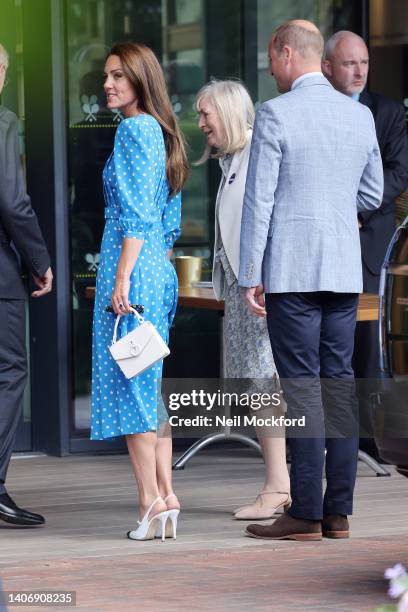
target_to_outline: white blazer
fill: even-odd
[[[237,279],[239,274],[241,221],[247,171],[251,144],[252,130],[248,130],[248,141],[244,148],[233,155],[228,173],[221,181],[217,194],[215,216],[215,237],[212,279],[215,297],[220,301],[224,296],[224,272],[221,262],[216,262],[215,257],[218,250],[223,245],[230,265]]]

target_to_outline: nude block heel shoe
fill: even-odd
[[[138,521],[138,528],[127,533],[127,538],[134,540],[147,540],[154,539],[157,529],[161,527],[161,540],[165,542],[166,523],[169,516],[169,511],[163,511],[155,515],[149,519],[149,514],[156,503],[162,499],[160,496],[153,501],[141,521]]]
[[[286,499],[277,505],[266,508],[262,511],[254,509],[255,504],[242,507],[236,510],[234,514],[234,519],[239,520],[265,520],[273,518],[276,513],[283,510],[284,512],[288,511],[291,505],[291,498],[289,493],[285,491],[262,491],[257,497],[257,498],[273,494],[277,495],[286,496]]]

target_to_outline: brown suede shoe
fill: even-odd
[[[328,515],[323,518],[322,523],[322,528],[323,536],[328,538],[339,539],[349,538],[349,523],[347,517],[342,515]]]
[[[251,524],[246,528],[245,533],[251,537],[265,539],[281,540],[286,539],[301,541],[314,541],[322,539],[321,525],[320,521],[315,521],[299,519],[294,518],[288,514],[284,514],[276,520],[270,525]]]

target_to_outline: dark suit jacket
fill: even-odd
[[[383,162],[384,174],[384,188],[383,203],[377,211],[358,214],[363,225],[360,232],[363,266],[364,291],[377,293],[379,288],[379,275],[386,252],[387,247],[395,230],[395,200],[408,186],[408,139],[404,108],[392,100],[380,95],[364,91],[360,97],[360,102],[369,107],[373,113],[379,145]]]
[[[30,272],[38,276],[42,277],[50,265],[50,260],[46,246],[40,230],[37,218],[31,206],[30,199],[26,193],[24,180],[18,146],[18,140],[17,117],[11,112],[0,105],[0,299],[23,299],[25,296],[18,259],[14,250],[11,245],[11,241]]]

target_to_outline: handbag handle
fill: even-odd
[[[120,319],[122,315],[120,313],[116,318],[113,334],[112,343],[113,346],[117,341],[117,332]],[[133,314],[136,316],[140,324],[144,323],[144,319],[136,310],[132,309]]]

